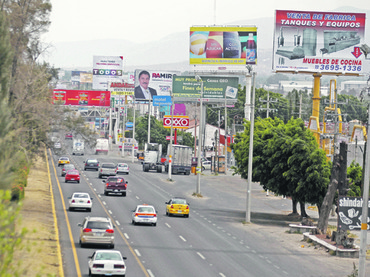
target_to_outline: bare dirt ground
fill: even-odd
[[[25,197],[23,201],[23,207],[21,213],[21,222],[17,225],[18,231],[26,227],[28,231],[22,241],[21,249],[16,249],[14,257],[14,264],[21,262],[18,268],[22,276],[60,276],[59,268],[58,249],[56,238],[52,205],[52,200],[46,162],[44,158],[39,158],[30,171],[28,178],[28,183],[25,189]]]

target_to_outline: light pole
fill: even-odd
[[[203,94],[203,81],[199,75],[196,75],[196,80],[201,83],[200,102],[200,114],[199,127],[198,152],[197,171],[196,169],[197,175],[197,182],[196,193],[199,194],[200,194],[200,183],[201,167],[202,167],[201,163],[202,135],[203,114],[202,110],[203,100],[202,102]]]
[[[173,95],[171,90],[171,98],[172,104],[170,110],[171,108],[171,121],[170,138],[170,146],[169,153],[168,170],[168,180],[171,181],[172,181],[172,145],[173,127],[173,120],[174,106]]]

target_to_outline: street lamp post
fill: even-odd
[[[202,167],[201,163],[202,135],[203,114],[202,108],[203,104],[202,97],[203,99],[203,81],[199,75],[198,75],[195,77],[197,81],[201,83],[200,102],[200,114],[199,127],[198,152],[197,171],[196,169],[197,175],[197,182],[196,193],[199,194],[200,194],[200,183],[201,167]]]

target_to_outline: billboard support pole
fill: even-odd
[[[173,121],[174,105],[172,91],[171,92],[171,98],[172,102],[171,109],[171,121],[170,138],[170,144],[169,157],[168,174],[168,180],[171,181],[172,181],[172,149],[172,145],[173,127]]]
[[[254,125],[254,114],[255,94],[255,82],[256,74],[257,73],[253,72],[253,86],[251,102],[251,111],[250,132],[250,138],[248,166],[248,182],[246,202],[246,222],[249,223],[251,222],[251,200],[252,180],[252,169],[253,149]]]
[[[148,138],[147,140],[149,144],[150,142],[150,129],[151,121],[150,123],[151,111],[151,97],[150,95],[148,106],[149,107],[148,114]]]
[[[369,174],[370,154],[370,135],[367,136],[366,149],[365,171],[364,178],[363,201],[362,206],[361,227],[360,240],[359,263],[359,277],[365,277],[365,265],[366,261],[367,243],[367,232],[368,226],[367,222],[368,216],[368,212],[369,190]],[[367,128],[369,131],[370,117],[370,112],[368,112],[368,117]],[[368,105],[368,111],[370,111],[370,102]]]
[[[228,145],[227,140],[227,108],[226,95],[226,91],[225,94],[225,174],[227,174],[227,169],[228,171],[227,164],[228,164],[227,159],[228,153],[227,149]]]
[[[246,120],[250,121],[251,111],[251,90],[252,78],[251,74],[247,71],[246,76],[246,98],[245,102],[244,111],[245,118]]]
[[[135,151],[134,153],[135,143],[135,99],[133,96],[133,134],[132,138],[133,136],[132,149],[132,163],[134,163],[134,155]]]
[[[111,151],[112,149],[112,103],[111,101],[111,105],[109,109],[109,147]],[[113,101],[113,109],[114,107],[114,99]]]
[[[203,81],[200,76],[197,75],[196,78],[198,82],[201,82],[200,102],[200,112],[199,131],[198,148],[198,152],[197,171],[196,169],[197,175],[197,182],[196,193],[199,194],[200,194],[200,180],[202,164],[201,165],[202,141],[202,132],[203,118],[203,114],[202,110],[203,102],[202,97],[203,99]]]

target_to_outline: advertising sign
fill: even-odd
[[[221,27],[212,26],[208,27],[190,27],[190,43],[189,48],[190,60],[190,64],[221,65],[234,65],[257,64],[257,27],[241,27],[237,26],[233,27]]]
[[[109,82],[108,85],[108,90],[111,91],[111,95],[133,95],[134,93],[134,86],[133,84],[118,82]]]
[[[93,106],[110,107],[110,91],[97,91],[75,90],[53,90],[53,104],[58,105],[62,105],[85,106]]]
[[[83,83],[93,83],[93,77],[92,73],[87,73],[81,72],[80,75],[80,82]]]
[[[170,105],[172,105],[172,101],[171,96],[160,96],[156,95],[158,96],[153,96],[153,106]]]
[[[339,196],[338,203],[338,213],[339,217],[338,228],[344,230],[355,230],[353,229],[361,230],[361,226],[362,208],[363,202],[362,197],[347,197]],[[370,205],[370,199],[368,203],[368,209]],[[370,211],[368,211],[369,216],[370,215]],[[369,231],[369,224],[367,228]]]
[[[173,128],[187,129],[189,126],[189,117],[187,116],[180,116],[174,115],[173,118]],[[166,128],[171,128],[172,116],[169,115],[165,115],[163,119],[163,127]]]
[[[207,99],[210,98],[217,99],[221,99],[225,98],[225,94],[227,99],[236,99],[238,90],[238,77],[218,77],[200,76],[203,81],[203,98]],[[201,82],[197,80],[194,76],[175,76],[173,79],[173,86],[172,90],[175,97],[190,98],[200,98],[201,90]]]
[[[113,82],[121,82],[123,73],[123,56],[93,56],[93,89],[104,90],[108,89],[108,82],[112,81]]]
[[[152,99],[154,95],[165,96],[169,96],[171,91],[172,84],[172,80],[173,76],[181,73],[178,71],[169,71],[147,70],[135,70],[135,88],[134,90],[135,100],[144,101],[148,101],[148,99]]]
[[[365,13],[316,12],[281,10],[276,11],[273,51],[274,55],[273,60],[273,70],[279,72],[283,71],[304,72],[350,73],[360,74],[363,70],[364,55],[360,49],[360,45],[364,43],[365,23]]]

